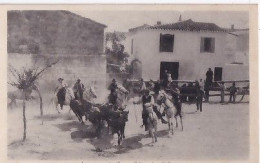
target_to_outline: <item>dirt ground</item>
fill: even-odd
[[[94,127],[88,122],[84,125],[80,124],[73,112],[69,113],[69,107],[67,107],[58,114],[53,105],[44,104],[44,117],[40,117],[39,105],[35,102],[28,102],[26,111],[27,121],[27,140],[22,143],[23,130],[22,107],[21,103],[18,103],[18,107],[12,109],[8,108],[8,158],[12,160],[20,159],[29,160],[93,160],[122,160],[126,159],[135,160],[211,160],[244,160],[249,158],[249,103],[234,104],[204,103],[202,113],[196,112],[196,105],[183,104],[183,111],[184,115],[183,119],[184,129],[182,132],[180,128],[175,128],[174,135],[169,134],[167,128],[168,126],[159,122],[158,127],[158,143],[151,144],[152,140],[144,129],[139,126],[142,124],[141,113],[141,105],[133,105],[131,100],[126,108],[130,111],[129,120],[126,125],[125,138],[122,146],[117,147],[117,136],[106,135],[105,128],[103,131],[103,135],[101,139],[95,138]]]

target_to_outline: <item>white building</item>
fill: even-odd
[[[125,45],[127,52],[132,55],[132,59],[138,59],[141,63],[141,76],[146,80],[152,79],[155,80],[159,79],[163,74],[165,70],[171,71],[173,79],[184,80],[193,80],[203,78],[205,78],[206,71],[210,68],[215,72],[215,80],[230,80],[229,76],[227,75],[229,71],[226,67],[227,65],[235,60],[235,56],[232,54],[228,55],[226,51],[227,37],[229,32],[213,23],[195,22],[190,19],[189,20],[181,21],[171,24],[161,24],[159,21],[155,26],[145,25],[130,29],[126,36],[127,38]],[[247,75],[249,70],[247,68]],[[234,46],[230,47],[234,49]]]

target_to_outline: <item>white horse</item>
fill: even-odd
[[[95,88],[91,86],[88,90],[83,91],[83,99],[91,103],[93,103],[93,99],[98,97],[97,96],[95,89],[93,89]],[[80,97],[79,94],[76,96]]]
[[[158,119],[155,113],[152,108],[153,107],[149,107],[147,108],[146,109],[146,110],[148,114],[147,122],[147,126],[149,133],[152,138],[152,142],[155,143],[153,142],[157,142],[157,127]]]
[[[24,94],[22,90],[16,89],[18,90],[12,91],[7,92],[8,102],[8,107],[12,107],[13,103],[16,107],[17,105],[16,100],[23,100],[24,98]],[[33,96],[32,95],[33,88],[29,89],[28,90],[25,94],[25,99],[27,100],[33,99],[37,98]]]
[[[62,104],[65,105],[69,105],[71,101],[71,100],[75,98],[73,90],[70,88],[66,88],[65,99],[64,103]],[[60,113],[59,109],[58,108],[59,104],[60,105],[58,101],[57,92],[54,93],[54,99],[53,97],[54,101],[55,107],[58,113]],[[61,109],[61,106],[60,107]]]
[[[160,90],[157,99],[157,103],[161,106],[163,106],[164,110],[165,113],[168,120],[169,132],[170,130],[172,134],[174,133],[173,130],[173,118],[175,118],[176,122],[176,127],[178,127],[177,116],[181,117],[180,118],[182,129],[183,130],[182,116],[181,113],[181,104],[178,102],[177,101],[175,106],[171,100],[171,96],[168,95],[164,90]]]

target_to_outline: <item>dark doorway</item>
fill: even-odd
[[[161,62],[160,67],[160,79],[163,79],[165,75],[165,72],[167,69],[168,73],[169,71],[173,80],[178,80],[179,66],[179,62]]]
[[[214,81],[222,81],[222,69],[224,68],[220,67],[215,67],[214,72]]]

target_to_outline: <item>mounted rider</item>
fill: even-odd
[[[79,79],[78,79],[76,83],[75,83],[73,88],[75,99],[76,100],[80,100],[82,103],[83,99],[83,93],[85,90],[84,84],[80,82],[82,81]]]
[[[118,85],[116,80],[114,79],[113,78],[112,82],[108,88],[110,90],[110,94],[108,98],[109,99],[109,103],[110,103],[112,104],[114,109],[117,109],[118,105],[117,107],[117,97],[118,99],[117,93]]]
[[[58,100],[58,102],[60,105],[62,111],[65,100],[66,91],[67,85],[64,80],[63,78],[59,78],[58,81],[58,85],[55,90],[55,95],[56,93]]]
[[[171,95],[166,97],[173,103],[176,108],[181,108],[181,102],[179,94],[180,96],[180,89],[179,89],[177,84],[172,80],[171,74],[168,74],[167,82],[166,83],[165,90],[166,94]],[[165,114],[165,110],[162,115],[164,116]]]
[[[147,88],[146,87],[146,85],[142,77],[140,80],[140,92],[142,95]]]
[[[139,101],[135,102],[134,100],[133,104],[138,104],[142,103],[143,107],[142,116],[143,121],[143,125],[141,127],[145,126],[145,131],[147,131],[148,130],[147,125],[147,120],[149,116],[148,112],[149,108],[151,110],[154,104],[154,99],[152,95],[151,96],[149,90],[145,89],[143,92],[143,96],[142,97]]]
[[[133,104],[138,104],[142,103],[143,107],[142,116],[143,121],[143,125],[141,127],[145,126],[145,131],[147,131],[147,120],[149,116],[149,112],[154,111],[156,114],[158,118],[162,120],[162,123],[167,123],[167,121],[165,121],[162,117],[161,113],[159,112],[155,103],[154,100],[153,96],[151,95],[149,90],[147,89],[146,88],[143,92],[143,96],[142,97],[139,101],[135,102],[134,100]]]

